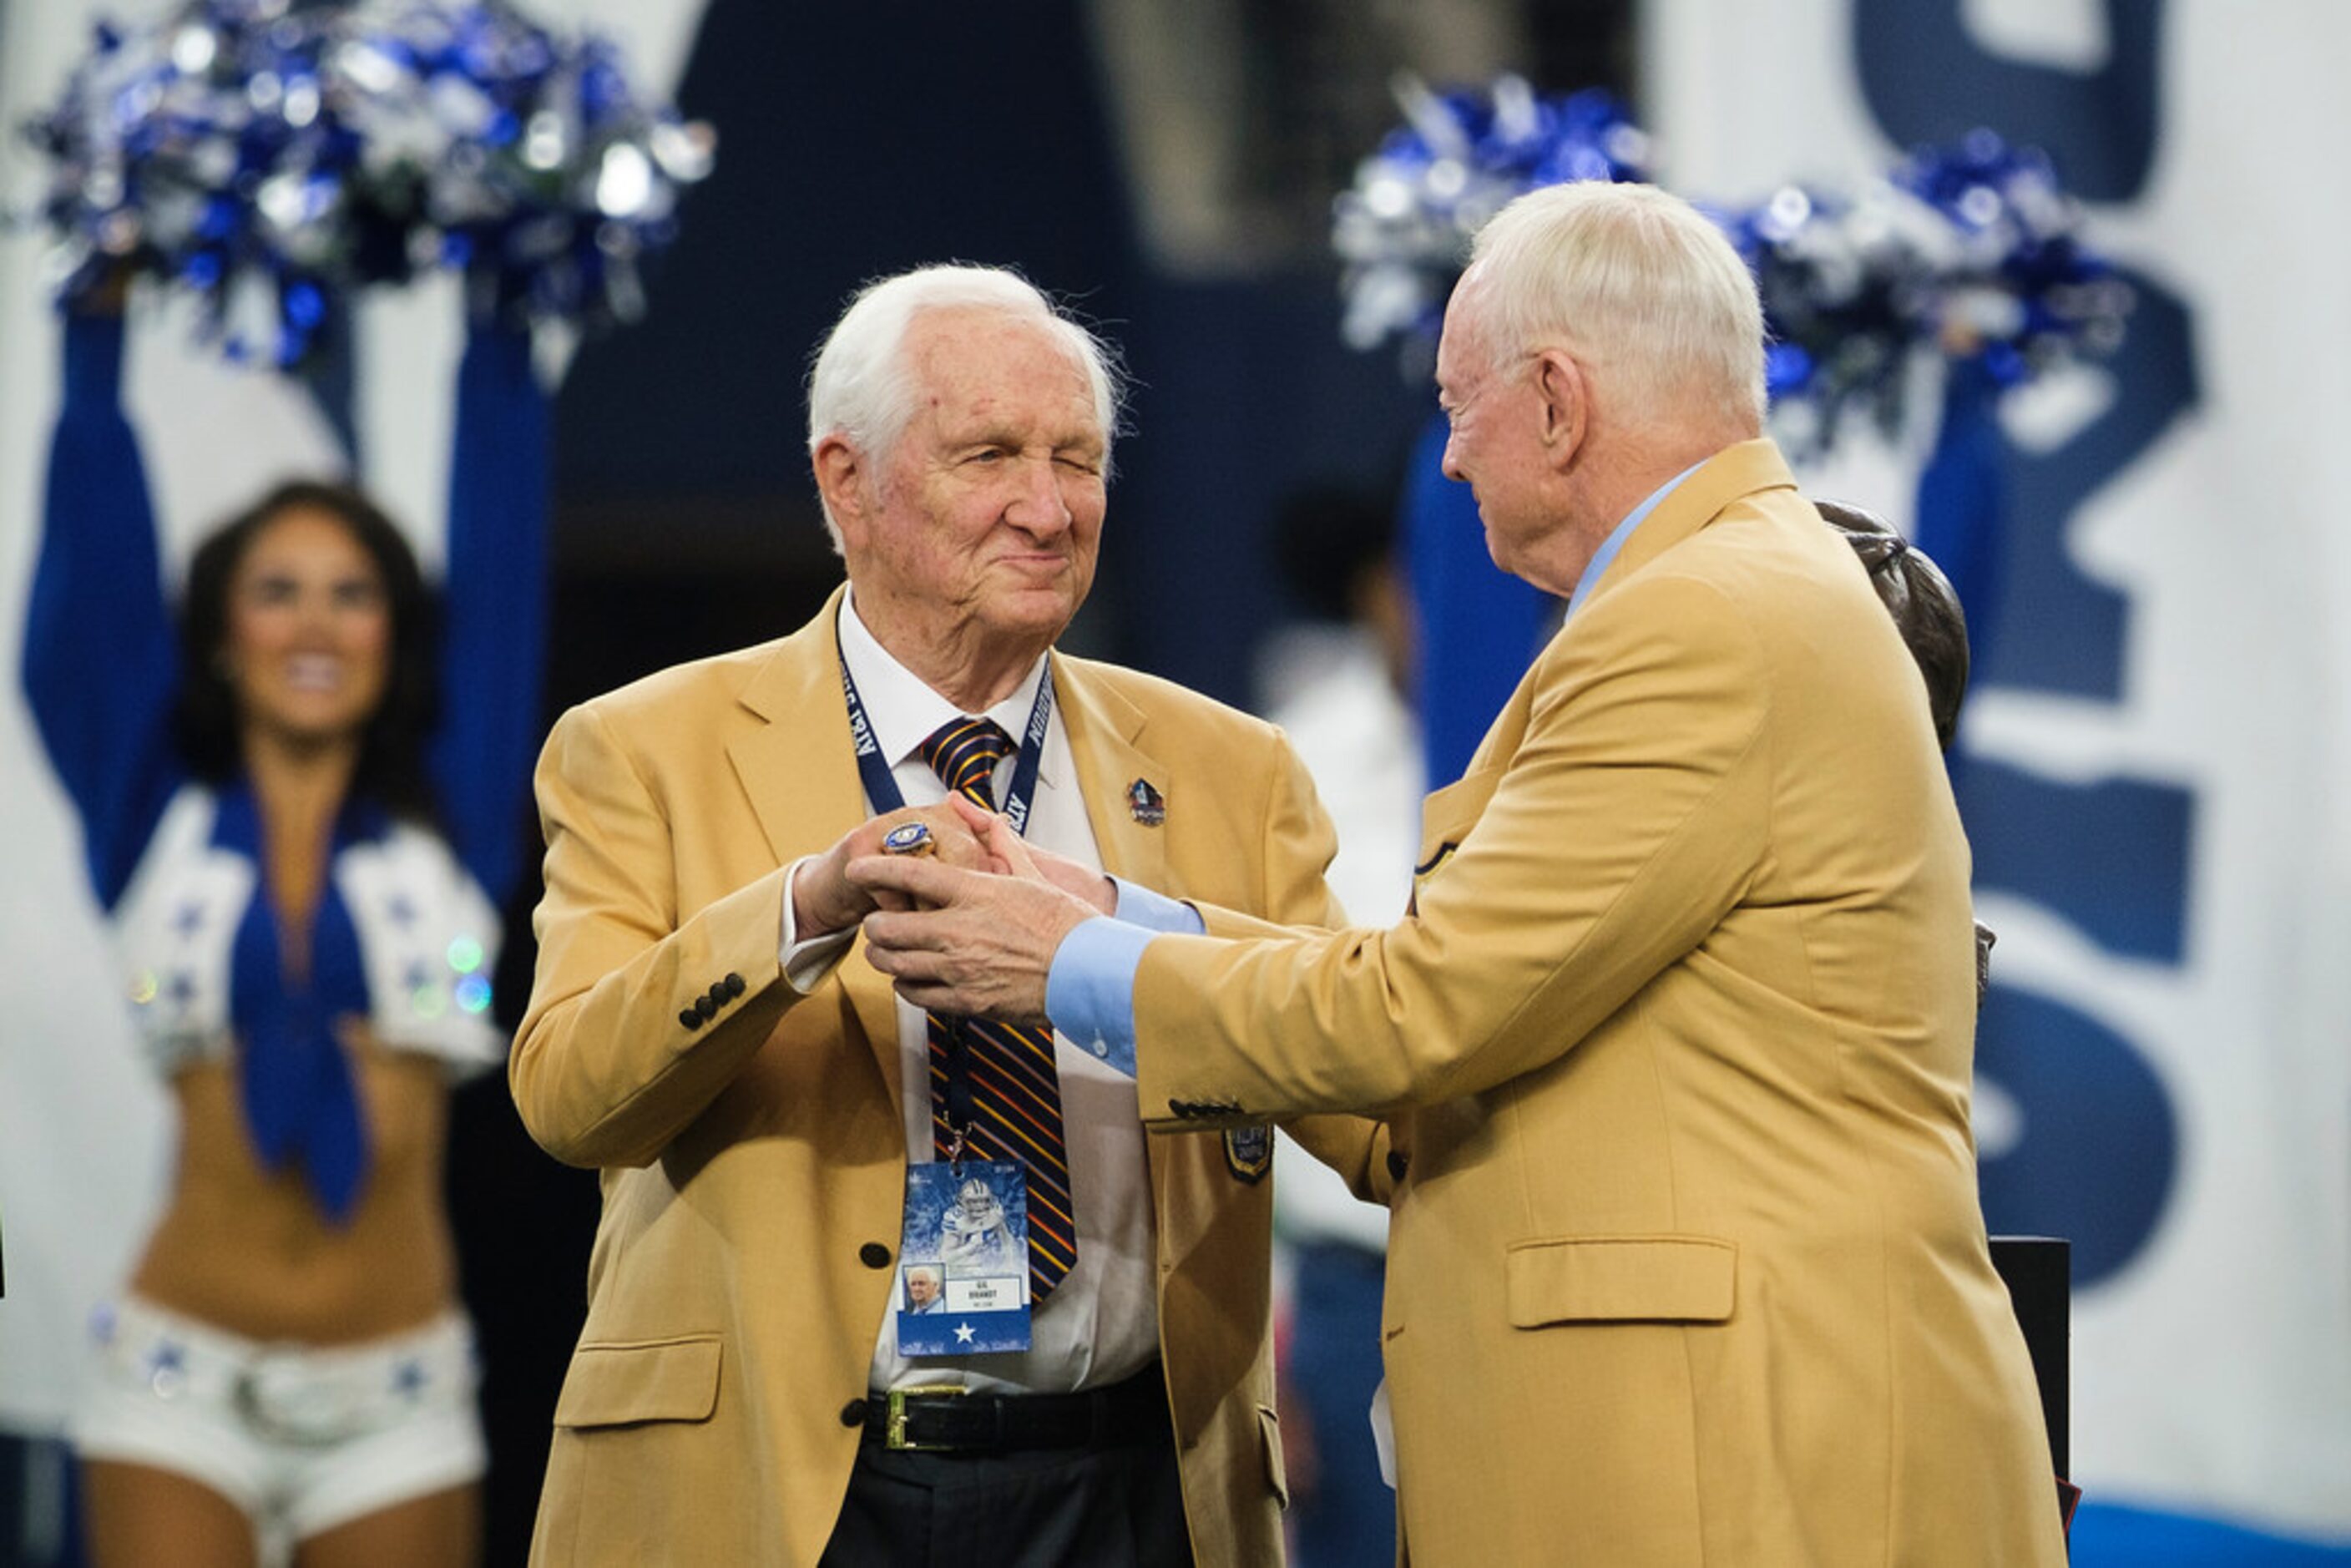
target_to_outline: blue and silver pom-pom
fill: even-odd
[[[1771,340],[1766,363],[1775,435],[1799,454],[1820,451],[1857,414],[1892,434],[1906,424],[1912,376],[1922,351],[1980,360],[2000,385],[2015,385],[2058,363],[2107,354],[2119,343],[2130,300],[2128,286],[2079,240],[2080,209],[2062,190],[2046,158],[1980,130],[1951,147],[1919,150],[1886,177],[1840,190],[1790,184],[1752,208],[1708,208],[1756,273]],[[1607,95],[1593,91],[1540,100],[1522,79],[1505,76],[1487,92],[1437,95],[1407,79],[1398,89],[1408,121],[1360,165],[1353,188],[1336,198],[1333,245],[1343,267],[1345,340],[1364,349],[1395,333],[1430,333],[1478,227],[1514,197],[1542,185],[1583,179],[1647,179],[1650,142]]]
[[[2009,147],[1990,131],[1976,131],[1954,147],[1920,150],[1886,177],[1841,191],[1789,185],[1752,209],[1714,214],[1757,276],[1771,340],[1766,363],[1774,433],[1793,452],[1813,453],[1833,444],[1845,420],[1862,414],[1890,436],[1905,427],[1917,354],[1980,360],[2000,385],[2016,385],[2057,364],[2109,354],[2120,341],[2131,293],[2107,263],[2079,242],[2080,209],[2061,189],[2044,156]]]
[[[1359,165],[1353,187],[1335,199],[1332,244],[1343,266],[1343,335],[1354,348],[1372,348],[1393,333],[1434,332],[1445,296],[1479,228],[1508,202],[1529,189],[1572,180],[1646,179],[1649,142],[1611,95],[1598,90],[1541,99],[1522,78],[1506,75],[1486,91],[1435,93],[1413,78],[1400,78],[1395,89],[1406,120]]]
[[[1810,186],[1784,186],[1755,208],[1710,211],[1756,277],[1767,329],[1766,379],[1774,435],[1793,453],[1809,455],[1831,444],[1847,417],[1862,413],[1889,435],[1901,425],[1914,349],[1935,342],[1928,303],[1958,258],[1954,237],[1937,214],[1882,180],[1841,192]]]
[[[348,292],[444,265],[467,270],[480,311],[591,327],[635,316],[643,304],[636,261],[674,237],[675,192],[709,171],[710,133],[635,97],[610,44],[597,38],[563,42],[503,4],[449,4],[443,0],[196,0],[142,29],[102,26],[57,105],[26,129],[53,164],[40,212],[57,236],[48,273],[58,296],[68,300],[125,271],[155,273],[194,291],[212,331],[232,356],[296,363]]]
[[[1980,355],[1997,382],[2012,386],[2055,361],[2110,354],[2120,344],[2133,296],[2107,260],[2081,244],[2079,205],[2063,191],[2047,157],[2036,149],[2011,148],[1989,130],[1978,130],[1953,147],[1918,150],[1891,174],[1892,183],[1947,218],[1959,261],[1939,282],[1928,308],[1947,352]]]

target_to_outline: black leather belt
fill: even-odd
[[[965,1392],[950,1387],[902,1389],[867,1398],[864,1439],[891,1449],[960,1452],[981,1452],[1130,1446],[1169,1435],[1171,1421],[1161,1367],[1157,1362],[1114,1385],[1067,1394],[999,1395]]]

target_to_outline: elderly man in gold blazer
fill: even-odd
[[[1091,584],[1102,513],[1114,392],[1101,346],[1011,274],[956,267],[905,274],[866,289],[832,333],[811,385],[811,457],[850,581],[808,625],[775,643],[666,671],[566,714],[548,741],[537,784],[548,844],[536,986],[511,1063],[512,1089],[532,1135],[562,1160],[603,1170],[604,1211],[590,1269],[588,1320],[561,1393],[532,1558],[557,1563],[796,1564],[906,1561],[910,1538],[936,1541],[931,1563],[1115,1562],[1236,1565],[1278,1563],[1283,1484],[1269,1346],[1269,1200],[1262,1128],[1146,1140],[1125,1083],[1061,1044],[1056,1053],[1076,1217],[1078,1264],[1035,1312],[1033,1354],[925,1360],[898,1354],[893,1324],[907,1169],[934,1158],[924,1021],[849,943],[872,901],[840,873],[893,827],[919,821],[948,860],[977,852],[969,831],[942,805],[875,814],[875,790],[917,799],[925,764],[890,755],[891,784],[860,771],[859,744],[891,752],[892,713],[1029,714],[1048,668],[1053,704],[1041,728],[1034,830],[1130,883],[1298,924],[1335,917],[1321,877],[1334,843],[1301,766],[1272,728],[1156,679],[1048,652]],[[1307,1122],[1304,1134],[1367,1175],[1369,1128]],[[1130,895],[1088,870],[1106,909]]]
[[[1648,187],[1574,185],[1524,196],[1489,225],[1448,310],[1437,373],[1452,429],[1447,472],[1472,484],[1497,564],[1571,600],[1566,620],[1494,725],[1465,779],[1428,800],[1414,911],[1395,928],[1302,936],[1202,905],[1207,936],[1154,935],[1102,918],[1047,883],[861,860],[852,878],[945,907],[870,916],[865,934],[904,996],[1015,1017],[1048,1010],[1064,1030],[1134,1061],[1144,1116],[1164,1128],[1217,1126],[1229,1118],[1357,1107],[1390,1115],[1410,1166],[1395,1193],[1384,1325],[1405,1552],[1417,1563],[2041,1564],[2063,1561],[2056,1496],[2026,1351],[1987,1251],[1969,1116],[1974,1001],[1967,852],[1914,665],[1847,546],[1800,496],[1761,425],[1761,322],[1751,281],[1720,235],[1685,204]],[[1029,861],[995,832],[998,859]]]

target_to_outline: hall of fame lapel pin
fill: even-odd
[[[1126,798],[1132,818],[1142,826],[1155,828],[1162,825],[1165,818],[1165,800],[1148,780],[1138,777],[1127,789]]]

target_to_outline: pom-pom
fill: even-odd
[[[1775,435],[1799,454],[1827,448],[1849,418],[1863,414],[1890,437],[1905,427],[1915,357],[1922,351],[1980,361],[1998,384],[2011,387],[2061,363],[2108,354],[2120,341],[2131,292],[2106,262],[2080,243],[2080,208],[2062,191],[2046,159],[1980,130],[1951,148],[1920,149],[1886,177],[1843,191],[1789,185],[1750,210],[1713,213],[1757,276],[1771,339],[1766,368]]]
[[[302,5],[284,0],[196,0],[142,29],[101,26],[56,106],[26,129],[53,164],[41,211],[57,239],[47,267],[57,295],[68,303],[128,272],[156,274],[196,293],[207,328],[231,356],[297,363],[349,292],[444,266],[464,269],[475,313],[516,324],[556,319],[591,329],[641,313],[640,260],[674,238],[676,193],[709,172],[710,131],[637,98],[611,44],[597,37],[561,40],[503,4],[367,0]]]
[[[1504,76],[1486,92],[1435,93],[1413,78],[1400,78],[1395,89],[1407,120],[1359,165],[1353,187],[1335,200],[1332,245],[1343,265],[1344,337],[1354,348],[1371,348],[1393,333],[1435,330],[1447,292],[1479,228],[1513,197],[1539,186],[1575,180],[1639,180],[1646,177],[1648,141],[1611,95],[1598,90],[1540,99],[1521,78]]]
[[[2063,192],[2046,158],[1980,130],[1952,147],[1918,150],[1886,176],[1844,189],[1787,185],[1753,208],[1705,207],[1756,274],[1769,337],[1766,373],[1774,435],[1800,455],[1825,450],[1856,414],[1892,435],[1903,428],[1920,354],[1980,360],[1999,385],[2014,386],[2059,363],[2108,354],[2119,342],[2132,296],[2106,262],[2080,242],[2080,208]],[[1502,77],[1487,93],[1434,94],[1407,78],[1397,89],[1408,121],[1359,166],[1353,187],[1336,198],[1333,236],[1347,305],[1342,329],[1351,345],[1368,349],[1393,333],[1433,334],[1445,298],[1479,226],[1518,195],[1543,185],[1583,179],[1646,180],[1650,141],[1604,92],[1540,99],[1520,78]]]

